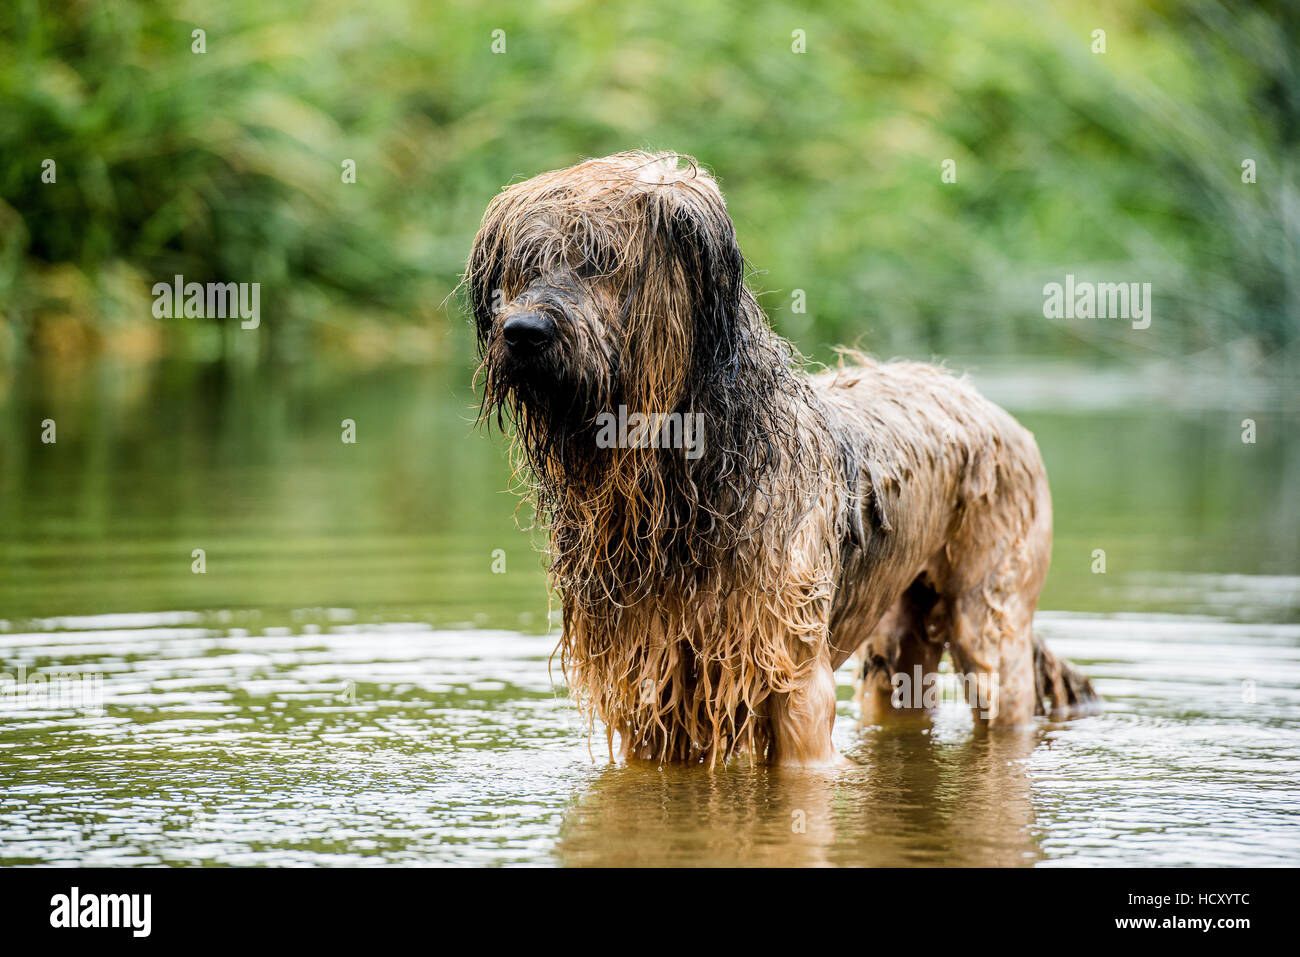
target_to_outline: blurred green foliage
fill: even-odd
[[[848,340],[880,353],[1185,354],[1235,343],[1268,354],[1297,338],[1300,108],[1294,9],[1188,0],[1139,4],[952,2],[944,0],[746,4],[699,0],[623,4],[544,0],[489,5],[469,0],[150,2],[146,0],[8,0],[0,10],[0,358],[101,347],[192,355],[298,356],[328,347],[398,359],[469,347],[453,289],[483,208],[502,184],[582,158],[637,146],[694,153],[721,178],[763,301],[777,326],[807,349]],[[240,337],[232,324],[153,320],[148,287],[179,272],[191,281],[261,281],[264,335]],[[1152,282],[1156,299],[1152,329],[1134,332],[1125,322],[1055,322],[1042,318],[1042,287],[1069,272],[1087,280]],[[790,310],[793,289],[807,292],[807,314]],[[57,183],[40,181],[45,158],[57,162]],[[343,160],[356,160],[357,183],[342,183]],[[1255,160],[1258,183],[1242,183],[1244,159]],[[956,160],[956,183],[941,182],[943,160]],[[1106,53],[1092,53],[1094,29],[1106,30]],[[206,53],[192,53],[193,30],[205,30]],[[806,53],[792,52],[794,30],[806,31]],[[492,52],[493,30],[504,30],[505,53]]]

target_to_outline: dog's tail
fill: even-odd
[[[1102,709],[1102,702],[1094,690],[1089,678],[1068,661],[1057,657],[1045,644],[1036,632],[1033,637],[1033,649],[1036,685],[1037,713],[1059,719],[1078,717],[1099,713]]]

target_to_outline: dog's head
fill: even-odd
[[[644,416],[691,409],[702,389],[735,379],[740,340],[744,262],[717,182],[689,156],[635,151],[592,160],[508,187],[491,202],[473,246],[466,277],[485,377],[484,414],[510,412],[535,467],[542,452],[553,456],[562,444],[593,430],[597,416],[621,406]]]
[[[552,531],[555,576],[569,586],[625,597],[653,588],[666,575],[716,567],[747,534],[760,480],[777,457],[800,455],[795,395],[802,387],[792,372],[788,344],[773,334],[744,280],[744,264],[731,220],[715,180],[691,158],[672,153],[625,152],[545,174],[507,188],[491,202],[474,243],[465,276],[482,362],[482,418],[513,419],[516,445],[526,456],[535,503]],[[647,431],[610,445],[602,431],[621,414],[663,424],[662,438],[692,430],[685,442],[646,441]]]

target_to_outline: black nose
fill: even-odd
[[[555,322],[540,312],[522,312],[512,316],[503,323],[502,332],[507,345],[514,351],[538,351],[547,345],[555,335]]]

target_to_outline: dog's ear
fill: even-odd
[[[735,382],[741,338],[744,334],[740,315],[744,275],[744,261],[736,238],[735,229],[721,196],[711,179],[701,178],[698,184],[689,180],[679,184],[670,207],[666,212],[667,248],[686,285],[686,291],[692,302],[693,337],[690,374],[696,387],[707,381]]]
[[[473,316],[479,353],[484,354],[490,336],[494,318],[498,304],[496,300],[502,285],[503,262],[502,239],[507,215],[507,194],[499,194],[489,205],[472,246],[465,277],[468,291],[468,303]]]

